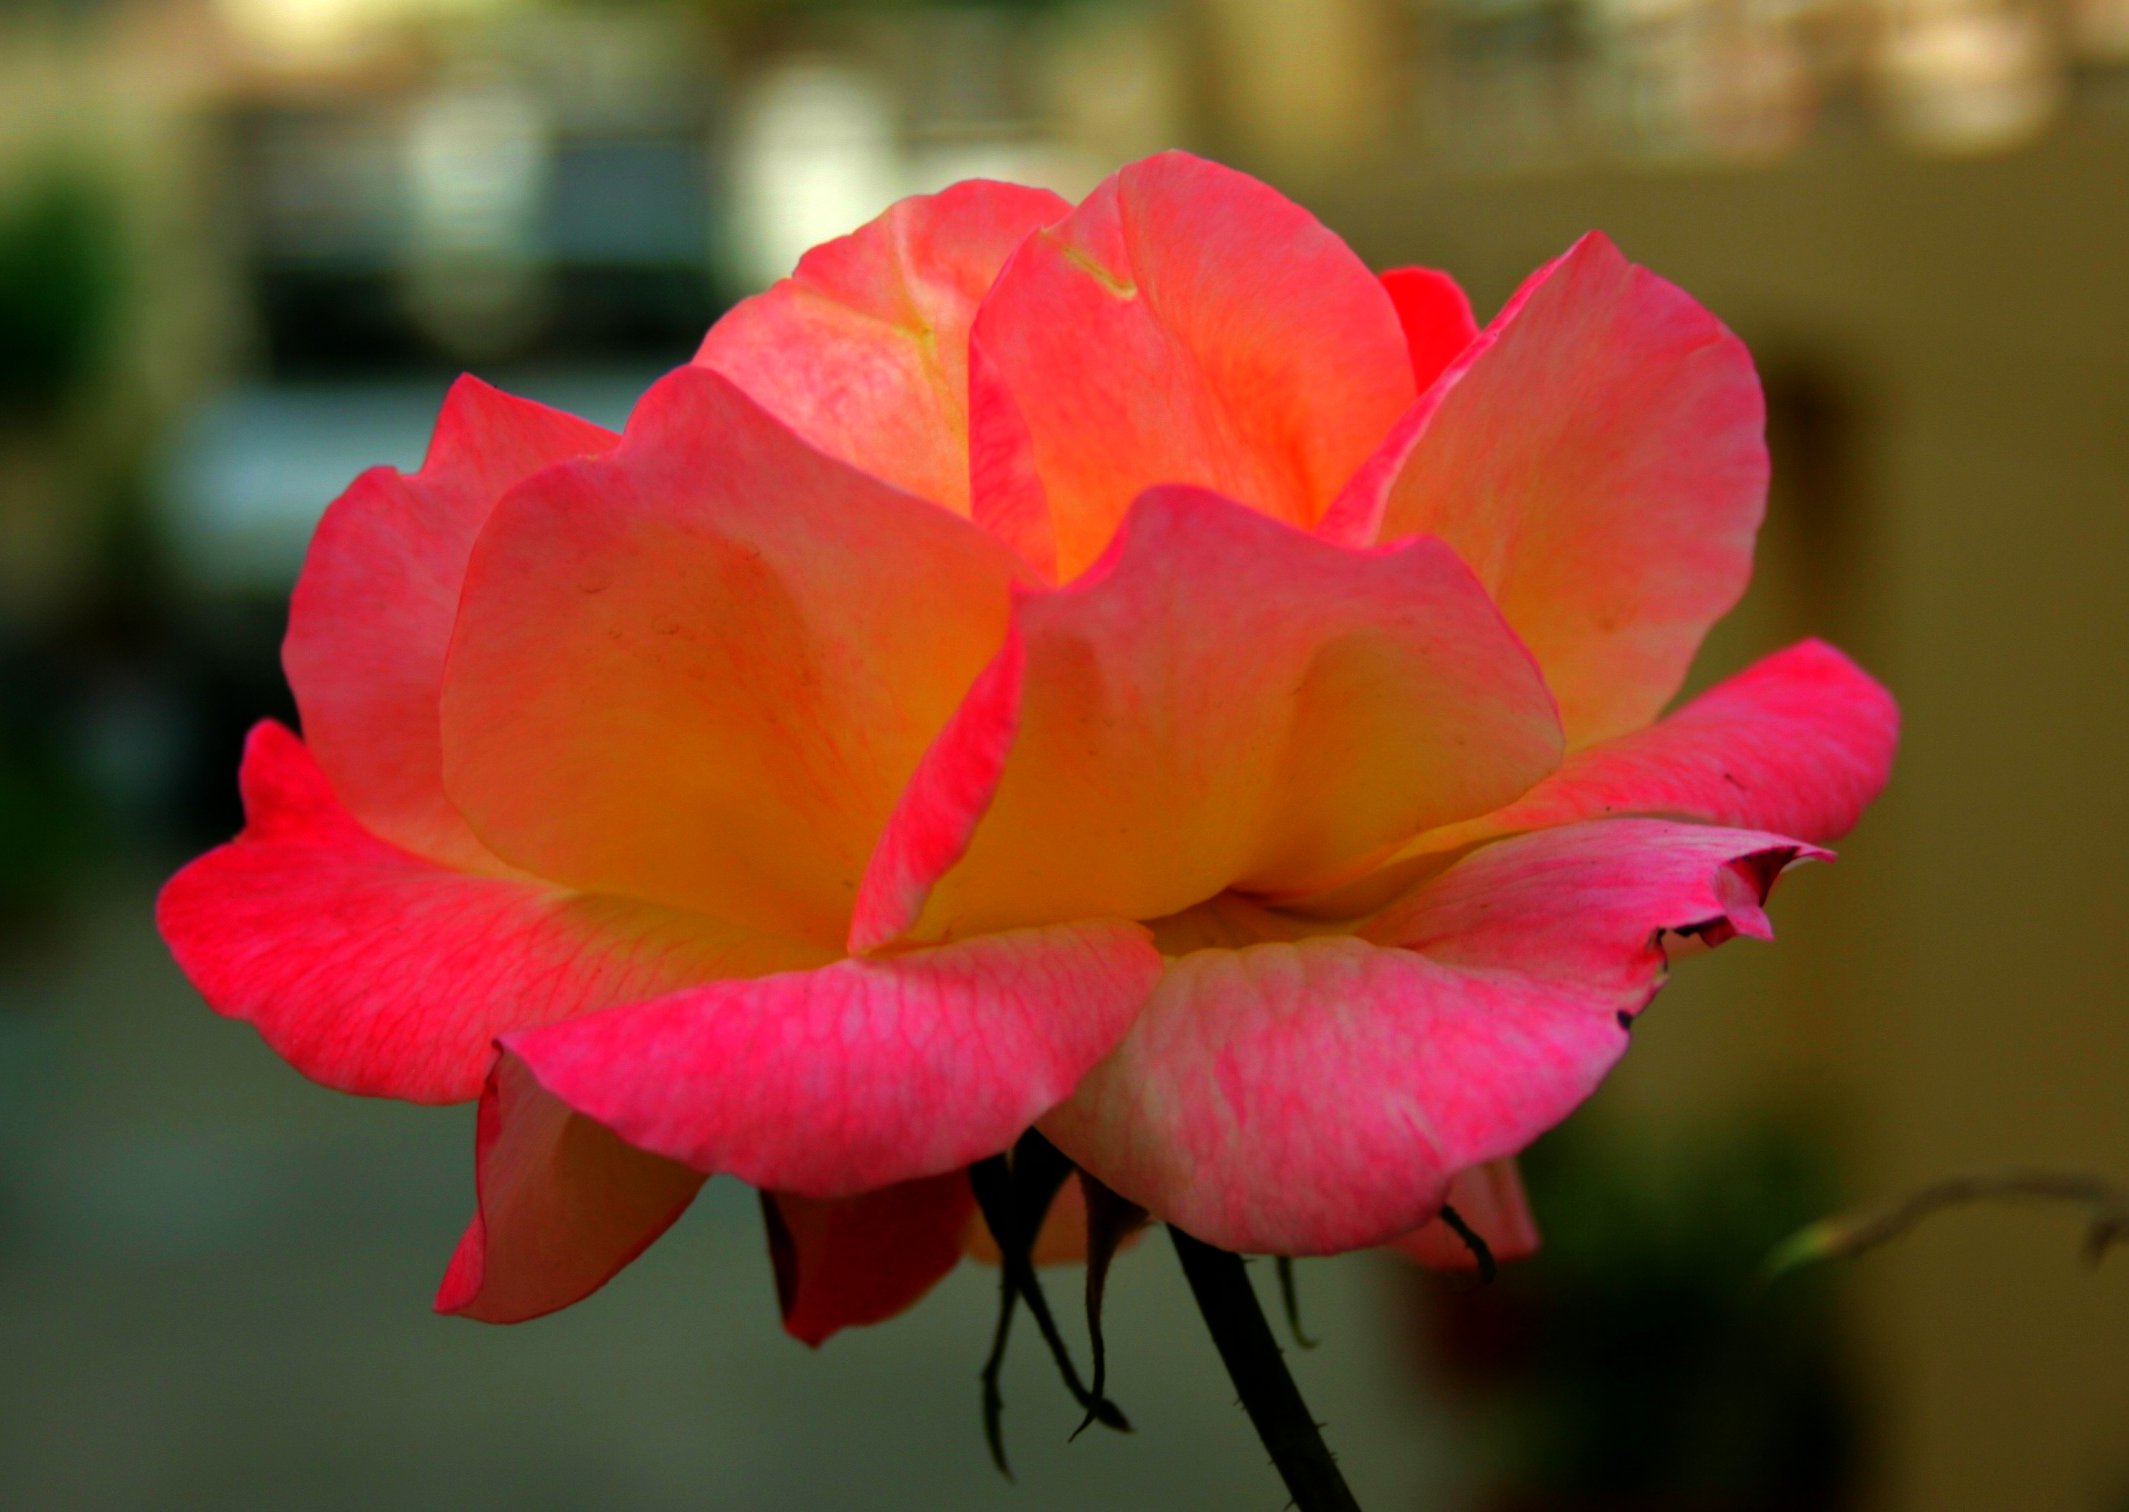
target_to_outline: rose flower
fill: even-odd
[[[651,388],[619,436],[468,380],[453,388],[419,473],[367,472],[325,514],[294,596],[284,658],[304,732],[260,724],[242,763],[247,828],[168,884],[159,925],[192,982],[306,1075],[341,1090],[437,1103],[478,1097],[478,1212],[447,1269],[439,1309],[506,1322],[564,1307],[604,1283],[676,1219],[709,1174],[732,1174],[766,1194],[788,1327],[809,1340],[907,1307],[961,1257],[972,1214],[967,1169],[1034,1127],[1107,1188],[1214,1246],[1295,1256],[1392,1243],[1450,1262],[1445,1200],[1509,1252],[1533,1242],[1509,1158],[1583,1101],[1622,1052],[1678,941],[1769,934],[1761,906],[1778,873],[1851,825],[1888,775],[1897,713],[1881,687],[1823,643],[1792,646],[1662,718],[1704,633],[1745,588],[1767,477],[1761,389],[1742,343],[1692,300],[1592,234],[1535,274],[1483,332],[1447,276],[1415,268],[1377,276],[1306,212],[1241,174],[1177,153],[1125,167],[1076,207],[1038,190],[979,182],[904,201],[721,319],[692,363]]]

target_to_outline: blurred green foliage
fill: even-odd
[[[900,10],[939,9],[985,10],[1008,14],[1033,15],[1065,9],[1084,0],[698,0],[703,7],[728,23],[743,27],[765,27],[820,17],[871,17]],[[629,3],[629,0],[607,0],[607,3]]]
[[[88,839],[95,831],[92,799],[73,759],[67,739],[51,716],[64,705],[63,690],[51,687],[50,667],[0,638],[0,858],[0,922],[49,909],[89,848]]]
[[[0,190],[0,446],[64,432],[58,424],[67,407],[102,376],[120,333],[127,267],[123,212],[116,186],[105,172],[67,156],[57,156],[15,171]],[[53,625],[28,624],[0,615],[0,858],[0,918],[49,908],[92,844],[94,804],[66,718],[78,692],[68,659],[52,654]]]
[[[1784,1236],[1839,1205],[1823,1144],[1788,1124],[1768,1121],[1659,1144],[1576,1123],[1543,1141],[1524,1158],[1526,1182],[1544,1230],[1545,1248],[1531,1262],[1506,1268],[1493,1288],[1448,1300],[1438,1314],[1449,1363],[1476,1388],[1495,1477],[1489,1508],[1556,1511],[1631,1508],[1638,1512],[1832,1512],[1851,1500],[1857,1435],[1828,1277],[1804,1275],[1769,1288],[1758,1279],[1765,1256]]]
[[[115,190],[101,174],[74,164],[56,163],[36,169],[0,200],[0,418],[37,418],[57,407],[94,375],[113,344],[123,299],[124,259],[122,215]]]

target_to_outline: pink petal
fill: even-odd
[[[217,1012],[252,1022],[269,1044],[303,1074],[341,1090],[434,1103],[467,1099],[479,1093],[498,1034],[713,978],[816,965],[825,953],[629,900],[570,893],[536,881],[456,872],[373,837],[340,806],[319,767],[293,734],[271,722],[254,729],[241,774],[248,820],[244,834],[183,869],[162,891],[157,924],[186,974]]]
[[[1368,922],[1361,934],[1375,943],[1415,950],[1457,966],[1491,969],[1511,965],[1522,975],[1586,988],[1607,981],[1619,995],[1651,994],[1658,985],[1643,969],[1660,966],[1664,954],[1649,937],[1654,930],[1717,945],[1739,933],[1771,940],[1772,928],[1759,908],[1781,872],[1798,860],[1831,860],[1831,852],[1790,837],[1657,819],[1629,818],[1586,822],[1506,839],[1481,847]],[[1534,951],[1526,932],[1543,920],[1549,929],[1542,952]]]
[[[1537,275],[1417,405],[1361,477],[1372,481],[1381,540],[1420,532],[1444,537],[1466,558],[1534,653],[1559,700],[1571,745],[1580,746],[1647,724],[1674,694],[1707,627],[1735,603],[1749,577],[1753,540],[1763,511],[1767,473],[1761,390],[1743,343],[1678,288],[1627,262],[1602,235],[1592,234]]]
[[[1087,922],[990,936],[952,945],[744,981],[710,983],[659,999],[507,1037],[503,1044],[556,1096],[637,1146],[708,1172],[727,1172],[777,1193],[836,1198],[953,1170],[1000,1151],[1059,1100],[1120,1037],[1160,972],[1160,959],[1141,927],[1127,923]]]
[[[1027,466],[980,468],[974,506],[978,521],[1049,522],[1046,557],[1069,580],[1100,555],[1131,502],[1151,485],[1192,484],[1216,489],[1286,522],[1308,528],[1414,398],[1411,361],[1390,297],[1348,248],[1304,210],[1244,175],[1181,153],[1166,153],[1126,167],[1095,190],[1067,219],[1023,242],[978,312],[972,342],[971,427],[976,453],[1025,451]]]
[[[852,928],[852,949],[871,949],[912,929],[928,939],[1095,915],[1157,919],[1228,889],[1300,887],[1359,872],[1439,815],[1472,815],[1522,792],[1557,763],[1561,741],[1550,699],[1524,652],[1455,555],[1436,541],[1412,541],[1382,552],[1348,552],[1197,489],[1157,489],[1142,498],[1103,563],[1068,588],[1021,597],[1013,637],[928,754],[872,860]]]
[[[1839,650],[1811,639],[1772,655],[1715,687],[1656,724],[1575,753],[1560,770],[1502,811],[1422,836],[1399,856],[1448,853],[1496,836],[1615,815],[1661,815],[1781,833],[1820,843],[1845,835],[1887,783],[1898,739],[1900,711],[1889,693]]]
[[[450,1262],[435,1302],[436,1311],[497,1323],[520,1322],[549,1313],[587,1297],[639,1255],[682,1214],[703,1182],[702,1174],[635,1149],[546,1094],[521,1065],[506,1056],[498,1061],[481,1101],[477,1136],[478,1210]]]
[[[1450,1181],[1445,1201],[1483,1239],[1496,1262],[1506,1263],[1530,1257],[1539,1248],[1540,1240],[1515,1159],[1504,1159],[1461,1170]],[[1470,1247],[1439,1216],[1393,1242],[1391,1247],[1432,1270],[1473,1271],[1478,1262]]]
[[[1796,857],[1824,854],[1778,836],[1642,820],[1587,823],[1499,841],[1465,858],[1369,925],[1366,939],[1328,936],[1178,958],[1123,1042],[1040,1127],[1062,1150],[1118,1192],[1212,1244],[1251,1252],[1330,1253],[1388,1242],[1435,1216],[1457,1171],[1515,1154],[1584,1100],[1626,1046],[1628,1024],[1663,983],[1665,931],[1718,943],[1736,933],[1767,933],[1759,905],[1777,874]]]
[[[875,1323],[897,1315],[919,1300],[960,1261],[964,1234],[976,1207],[966,1174],[959,1170],[851,1197],[825,1200],[765,1193],[771,1251],[784,1326],[795,1337],[815,1347],[843,1328]]]
[[[967,348],[976,308],[1014,248],[1031,232],[1068,214],[1071,206],[1046,190],[973,180],[934,194],[905,199],[856,232],[807,252],[792,276],[737,306],[711,329],[695,361],[723,373],[815,447],[912,494],[967,514],[969,489]]]
[[[980,529],[814,451],[720,375],[693,367],[670,375],[643,399],[621,447],[607,458],[551,470],[513,493],[497,511],[473,555],[442,701],[446,776],[454,798],[497,853],[535,873],[581,888],[643,898],[839,946],[866,857],[924,749],[1003,637],[1017,559]]]
[[[514,483],[553,463],[606,451],[617,439],[608,431],[462,377],[448,394],[424,466],[411,477],[383,467],[365,473],[329,508],[317,530],[293,598],[283,659],[309,745],[344,803],[374,834],[448,864],[499,869],[443,795],[436,709],[447,647],[471,544],[495,504]]]
[[[1417,391],[1425,392],[1480,335],[1467,295],[1449,274],[1429,268],[1411,267],[1386,271],[1380,278],[1391,298],[1407,342]]]

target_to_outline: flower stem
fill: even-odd
[[[1297,1512],[1360,1512],[1285,1363],[1239,1255],[1206,1244],[1170,1225],[1170,1235],[1198,1305],[1244,1407],[1287,1487]]]

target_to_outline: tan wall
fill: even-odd
[[[1592,225],[1701,297],[1749,340],[1777,387],[1802,377],[1834,400],[1834,451],[1846,420],[1854,448],[1814,472],[1814,436],[1776,437],[1776,502],[1753,598],[1711,643],[1703,678],[1812,628],[1832,635],[1870,662],[1902,697],[1908,732],[1892,792],[1826,873],[1798,877],[1777,905],[1782,947],[1696,965],[1711,983],[1637,1048],[1611,1101],[1652,1117],[1796,1085],[1828,1094],[1852,1137],[1856,1191],[1881,1196],[1970,1165],[2032,1160],[2129,1174],[2129,924],[2120,881],[2129,820],[2129,130],[2118,121],[2070,125],[2034,150],[1996,163],[1924,163],[1863,140],[1825,146],[1780,169],[1447,183],[1393,168],[1309,196],[1376,263],[1424,259],[1456,270],[1489,311],[1523,274]],[[2093,1275],[2074,1262],[2077,1228],[2061,1213],[1958,1214],[1858,1266],[1849,1285],[1879,1419],[1878,1505],[1888,1512],[2110,1512],[2129,1503],[2129,1255]]]

